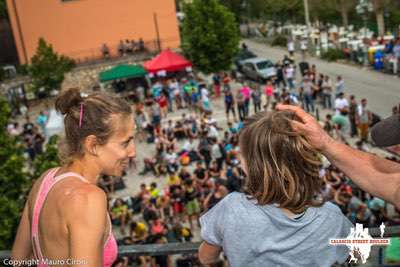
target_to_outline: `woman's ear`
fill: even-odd
[[[96,151],[97,144],[97,140],[96,136],[92,135],[90,135],[86,137],[84,143],[84,148],[85,152],[89,153],[90,155],[97,156],[97,149]]]

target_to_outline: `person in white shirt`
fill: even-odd
[[[291,57],[295,54],[294,53],[295,47],[294,49],[294,44],[293,40],[289,40],[287,44],[288,51]]]
[[[286,80],[290,90],[296,89],[295,88],[294,79],[295,71],[294,66],[293,68],[292,64],[289,64],[285,69],[284,73],[285,75]]]
[[[308,40],[304,39],[302,41],[301,39],[300,46],[301,51],[302,55],[303,60],[304,59],[306,58],[307,46],[307,41]]]
[[[168,166],[167,166],[169,171],[172,172],[176,171],[178,169],[177,158],[178,160],[177,154],[173,151],[174,150],[170,148],[167,151],[166,155],[165,153],[165,159],[167,162]]]
[[[181,89],[179,82],[178,82],[175,77],[170,83],[169,86],[174,96],[175,102],[177,109],[181,109],[182,107]]]
[[[201,90],[201,97],[203,101],[208,100],[209,93],[207,89],[208,88],[203,87]]]
[[[203,87],[201,90],[201,98],[203,110],[205,112],[209,112],[211,111],[211,107],[209,99],[209,93],[207,89],[208,88]]]
[[[223,149],[216,138],[213,138],[212,141],[211,155],[214,160],[216,160],[218,168],[218,170],[220,170],[222,169],[224,160],[225,160],[224,155],[222,152],[222,148]]]
[[[344,82],[343,78],[339,75],[337,77],[337,81],[335,85],[336,89],[336,97],[338,97],[340,93],[344,93]]]
[[[219,134],[217,128],[213,125],[209,125],[208,130],[208,137],[211,138],[217,138],[218,140]]]
[[[344,109],[348,109],[349,107],[348,99],[344,98],[344,93],[340,93],[338,97],[335,101],[335,108],[337,116],[339,113],[340,115],[340,111]]]
[[[188,152],[190,152],[195,151],[197,146],[194,143],[194,141],[192,137],[188,137],[190,138],[184,143],[183,147],[183,151]]]

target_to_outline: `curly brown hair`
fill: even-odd
[[[324,204],[315,200],[315,196],[321,191],[322,181],[319,176],[319,171],[321,164],[320,157],[318,153],[307,141],[304,137],[295,132],[292,128],[290,120],[298,120],[294,113],[289,111],[273,111],[271,112],[260,112],[247,119],[244,124],[244,128],[240,131],[239,143],[242,159],[247,176],[245,180],[245,191],[251,198],[256,199],[259,205],[274,204],[278,204],[280,208],[284,208],[294,213],[300,213],[304,212],[306,208],[312,206],[317,207]]]

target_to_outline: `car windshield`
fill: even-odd
[[[256,57],[256,55],[249,51],[245,51],[247,52],[243,52],[241,55],[241,58],[244,59],[248,59]]]
[[[264,69],[268,68],[273,67],[273,64],[269,61],[263,61],[256,63],[258,69]]]

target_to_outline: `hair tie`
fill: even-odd
[[[80,113],[79,124],[79,128],[83,127],[82,126],[83,116],[84,109],[84,106],[83,101],[80,105]]]

